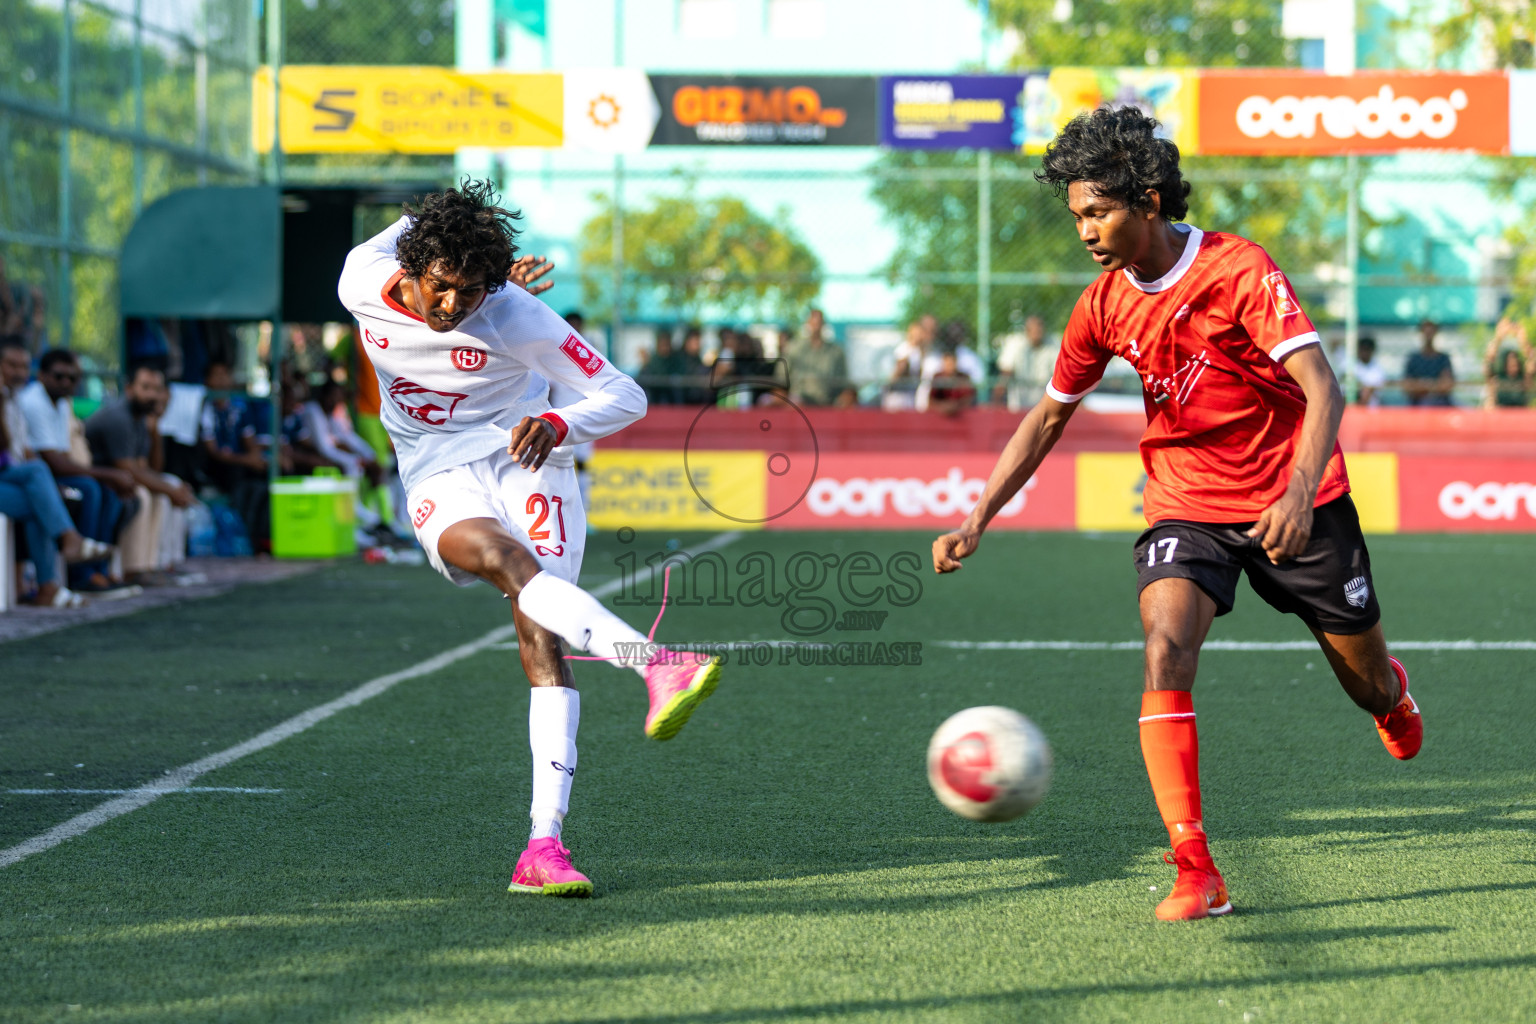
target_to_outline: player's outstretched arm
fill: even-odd
[[[1079,403],[1062,403],[1047,395],[1025,416],[996,463],[979,501],[958,530],[937,537],[931,546],[936,573],[946,573],[962,568],[960,560],[972,554],[979,545],[981,535],[994,516],[1024,486],[1059,439]]]
[[[1308,401],[1286,491],[1279,499],[1261,513],[1248,535],[1260,538],[1266,555],[1276,566],[1295,557],[1304,550],[1310,538],[1314,505],[1326,466],[1333,453],[1344,408],[1344,398],[1320,344],[1297,349],[1280,362],[1302,388]]]

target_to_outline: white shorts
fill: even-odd
[[[465,465],[432,475],[410,491],[407,499],[415,532],[433,567],[458,586],[468,586],[480,578],[444,562],[437,548],[446,528],[468,519],[488,518],[497,521],[533,555],[542,569],[574,585],[578,581],[586,539],[585,514],[574,466],[545,463],[538,471],[525,470],[504,450]]]

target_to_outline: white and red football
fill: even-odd
[[[928,749],[928,780],[939,800],[958,815],[977,821],[1000,822],[1015,819],[1037,805],[1047,793],[1052,773],[1052,752],[1042,732],[1025,716],[1007,707],[983,706],[962,710],[949,718],[936,730]]]

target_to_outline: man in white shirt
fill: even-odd
[[[658,648],[576,585],[587,535],[570,446],[614,433],[645,415],[645,394],[539,300],[521,287],[506,287],[514,265],[515,213],[499,208],[490,183],[466,181],[461,188],[434,193],[388,229],[351,251],[338,286],[339,297],[357,321],[380,384],[382,422],[395,445],[414,527],[433,566],[459,586],[485,579],[511,598],[522,664],[532,686],[529,721],[533,766],[532,832],[508,891],[565,896],[590,896],[593,883],[573,868],[560,836],[575,769],[579,699],[560,640],[641,674],[650,694],[645,734],[661,741],[674,735],[718,682],[719,661]],[[550,408],[552,385],[578,399]]]
[[[83,535],[108,544],[114,543],[125,503],[135,498],[135,479],[123,469],[90,465],[88,446],[77,456],[74,439],[77,424],[70,401],[80,380],[80,368],[73,352],[55,348],[44,353],[39,360],[37,378],[18,391],[15,403],[25,420],[30,446],[51,470],[60,488],[71,488],[81,495],[77,526]],[[110,564],[104,560],[70,567],[70,587],[79,592],[119,595],[125,586],[110,577]]]
[[[1006,335],[997,357],[999,378],[994,386],[993,402],[1006,401],[1009,411],[1028,410],[1040,401],[1050,380],[1060,348],[1059,342],[1048,343],[1044,321],[1038,316],[1031,315],[1025,320],[1023,333]]]

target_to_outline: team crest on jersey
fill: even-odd
[[[365,340],[381,349],[387,349],[390,343],[388,337],[378,336],[374,336],[369,329],[364,328],[363,333]]]
[[[1264,286],[1270,297],[1279,318],[1283,319],[1301,311],[1292,293],[1290,285],[1281,271],[1273,271],[1262,278]]]
[[[435,510],[435,502],[431,499],[424,499],[415,510],[412,518],[413,524],[417,529],[423,527]]]
[[[389,395],[399,408],[409,417],[432,426],[441,426],[451,419],[458,403],[467,398],[467,394],[442,391],[425,387],[403,378],[398,378],[389,386]]]
[[[467,346],[454,349],[451,354],[453,363],[456,368],[465,372],[475,372],[485,367],[488,361],[488,353],[484,350]]]
[[[571,333],[561,345],[561,349],[577,366],[586,377],[594,377],[604,366],[604,360],[584,341],[578,335]]]
[[[1369,599],[1370,593],[1368,581],[1365,576],[1358,576],[1346,583],[1344,587],[1345,598],[1348,604],[1357,608],[1364,608]]]

